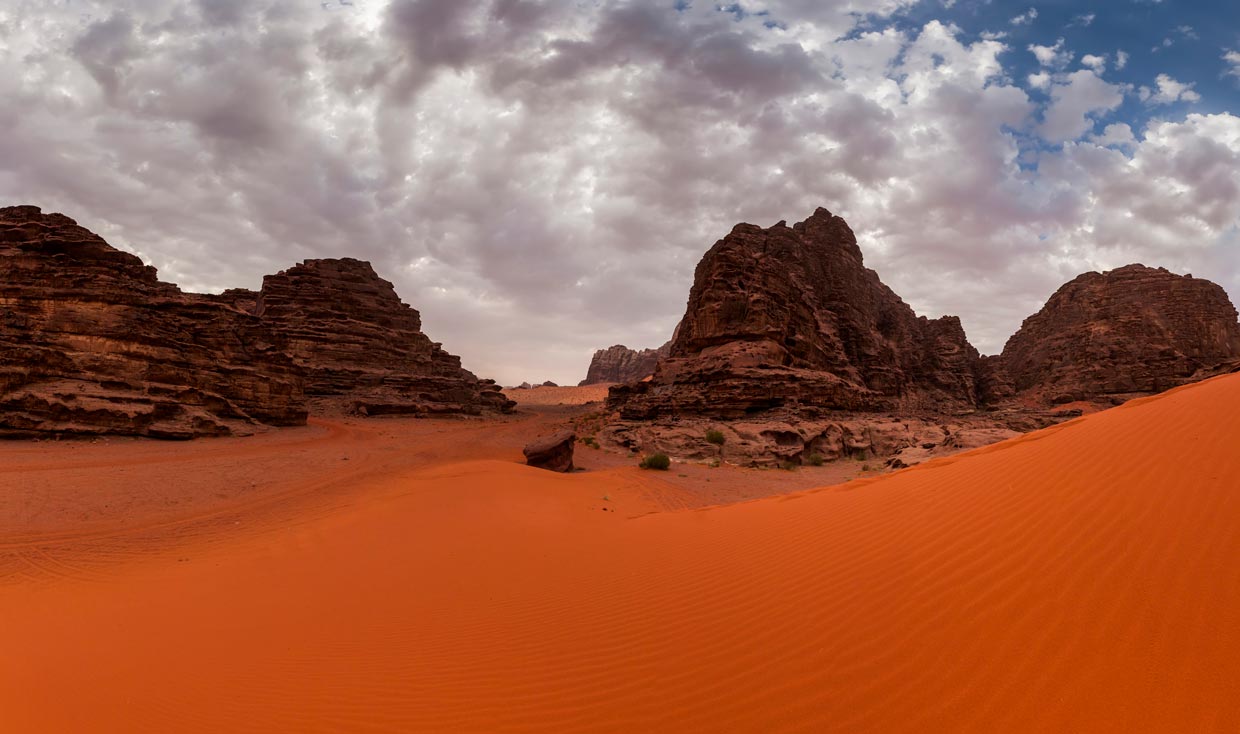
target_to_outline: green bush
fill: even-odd
[[[825,462],[825,458],[821,454],[815,453],[811,453],[807,458],[807,463],[813,466],[822,466]]]
[[[725,436],[721,431],[712,429],[706,431],[705,438],[707,442],[716,445],[723,445],[725,441]]]
[[[638,466],[643,469],[651,469],[665,471],[669,469],[671,462],[669,457],[663,453],[654,453],[643,458]]]
[[[799,466],[796,462],[789,460],[782,462],[780,469],[781,468],[786,471],[793,471],[798,470]]]

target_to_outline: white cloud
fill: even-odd
[[[1061,68],[1067,65],[1074,55],[1064,47],[1064,39],[1060,37],[1053,46],[1030,44],[1027,48],[1036,58],[1040,65],[1044,67]]]
[[[1028,78],[1003,63],[1010,50],[997,36],[970,42],[952,25],[933,21],[915,29],[855,25],[858,11],[894,12],[910,2],[774,0],[744,7],[770,10],[785,28],[767,29],[764,16],[733,17],[698,2],[681,14],[644,2],[396,0],[330,8],[278,0],[205,0],[175,4],[78,0],[73,6],[18,0],[30,20],[22,26],[0,20],[0,64],[22,72],[0,77],[0,198],[66,212],[118,245],[135,250],[187,288],[258,287],[260,277],[308,257],[354,256],[369,259],[423,315],[427,332],[480,374],[511,383],[534,379],[579,380],[594,348],[614,343],[653,347],[665,341],[682,313],[694,266],[705,250],[739,220],[765,224],[804,217],[820,204],[846,217],[861,241],[868,264],[922,314],[958,313],[978,348],[993,353],[1055,287],[1083,270],[1140,260],[1214,277],[1240,296],[1239,243],[1225,239],[1240,223],[1240,117],[1190,115],[1137,129],[1107,118],[1126,91],[1084,68],[1068,73],[1053,61]],[[1032,101],[1024,89],[1040,84],[1050,92]],[[1034,133],[1062,148],[1031,145]]]
[[[1105,70],[1108,58],[1104,55],[1085,54],[1081,59],[1081,64],[1092,69],[1097,73],[1101,73]]]
[[[1026,12],[1016,16],[1009,21],[1013,25],[1027,25],[1032,23],[1038,16],[1037,8],[1031,7]]]
[[[1156,78],[1156,88],[1142,87],[1138,90],[1139,98],[1150,105],[1169,104],[1179,101],[1190,102],[1200,101],[1201,97],[1193,88],[1194,83],[1182,83],[1165,74],[1159,74]]]
[[[1106,126],[1102,133],[1089,138],[1091,142],[1104,147],[1117,147],[1123,149],[1130,149],[1136,145],[1137,141],[1130,126],[1125,123],[1114,123]]]
[[[1039,134],[1049,142],[1057,143],[1079,139],[1093,128],[1095,121],[1101,114],[1119,107],[1123,100],[1124,87],[1106,82],[1090,70],[1079,70],[1056,80],[1050,89],[1051,102],[1045,113],[1043,121],[1039,128]]]
[[[1116,54],[1116,61],[1115,66],[1116,70],[1121,70],[1125,68],[1130,58],[1129,54],[1126,51],[1120,50]]]
[[[1075,16],[1073,20],[1070,24],[1071,25],[1086,27],[1090,26],[1096,18],[1096,14],[1091,12],[1086,14]]]
[[[1240,51],[1232,50],[1227,50],[1222,57],[1224,61],[1229,65],[1225,72],[1226,75],[1233,76],[1240,78]]]
[[[1215,280],[1230,288],[1234,300],[1240,287],[1240,262],[1235,251],[1237,226],[1240,221],[1240,117],[1226,114],[1210,115],[1190,114],[1181,122],[1160,121],[1151,124],[1129,154],[1082,144],[1068,147],[1047,166],[1058,176],[1086,189],[1091,193],[1076,225],[1066,235],[1070,263],[1106,269],[1136,260]]]
[[[1155,53],[1172,46],[1177,42],[1181,40],[1199,40],[1199,35],[1192,26],[1186,25],[1180,25],[1172,29],[1171,33],[1167,36],[1157,45],[1150,50]]]

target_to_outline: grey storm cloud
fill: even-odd
[[[0,6],[0,62],[17,71],[0,79],[0,196],[64,212],[158,267],[164,277],[196,291],[258,285],[261,276],[310,257],[354,256],[369,259],[423,315],[426,331],[478,373],[503,380],[580,380],[593,349],[619,342],[643,348],[664,342],[682,313],[696,261],[733,223],[797,220],[822,205],[846,217],[857,233],[870,265],[921,314],[959,313],[974,344],[991,353],[1060,283],[1081,271],[1143,261],[1212,278],[1240,296],[1240,117],[1218,114],[1154,120],[1116,146],[1098,133],[1131,89],[1104,80],[1105,70],[1055,71],[1049,97],[1033,96],[1004,69],[1001,40],[971,40],[938,20],[904,32],[885,23],[912,0],[776,0],[742,3],[726,13],[706,3],[499,0],[313,0],[77,0],[65,2],[18,0]]]

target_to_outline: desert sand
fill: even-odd
[[[520,405],[581,405],[591,403],[603,403],[607,398],[608,390],[614,383],[602,383],[585,386],[537,386],[525,389],[515,388],[505,388],[502,392],[504,396]]]
[[[1240,731],[1240,377],[1226,375],[1011,440],[873,479],[695,510],[695,486],[578,452],[589,471],[558,476],[519,464],[519,441],[555,417],[517,417],[501,421],[326,421],[261,437],[174,445],[120,441],[0,446],[0,729],[7,732],[646,731]]]

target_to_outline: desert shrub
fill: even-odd
[[[783,462],[780,466],[780,468],[786,471],[794,471],[800,467],[795,461],[788,460]]]
[[[705,438],[707,442],[716,445],[723,445],[725,441],[725,435],[719,430],[712,429],[706,431]]]
[[[821,454],[815,453],[811,453],[807,458],[807,463],[813,466],[822,466],[825,462],[825,458]]]
[[[641,469],[649,469],[665,471],[669,469],[671,464],[670,459],[665,453],[655,453],[646,456],[642,459],[639,465]]]
[[[862,465],[861,469],[864,473],[865,472],[871,471],[872,468],[870,464],[867,463]]]
[[[598,442],[594,436],[588,436],[581,440],[586,445],[592,448],[597,449],[601,447]]]

